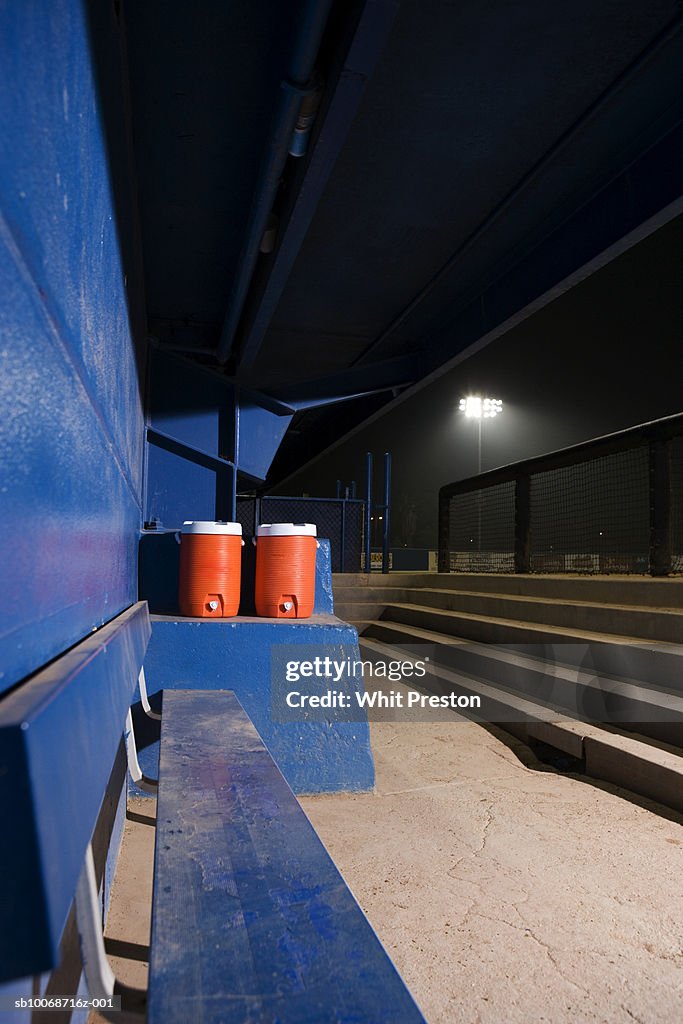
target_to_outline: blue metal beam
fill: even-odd
[[[218,362],[225,363],[231,354],[234,335],[237,329],[267,223],[279,185],[302,99],[310,90],[309,82],[312,75],[329,12],[332,0],[308,0],[297,47],[290,63],[288,80],[281,82],[281,94],[272,135],[262,164],[251,213],[248,231],[238,265],[239,269],[232,288],[217,352]]]
[[[238,365],[247,368],[254,363],[266,332],[328,180],[355,116],[369,79],[383,50],[399,6],[398,0],[367,0],[326,111],[301,184],[275,253],[271,259],[269,273],[250,305],[252,310],[249,322],[238,337]]]

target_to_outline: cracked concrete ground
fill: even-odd
[[[454,719],[451,723],[380,722],[370,725],[378,780],[374,794],[305,797],[303,806],[431,1024],[533,1024],[621,1024],[683,1021],[683,829],[680,816],[609,785],[598,786],[579,776],[559,775],[534,759],[528,748],[502,733]]]
[[[683,829],[681,816],[607,785],[599,786],[579,776],[560,775],[536,761],[528,748],[507,736],[455,718],[450,721],[372,723],[371,734],[377,774],[375,793],[305,797],[302,804],[431,1024],[633,1024],[678,1024],[683,1018]],[[107,926],[108,950],[119,979],[132,985],[145,987],[153,843],[153,800],[132,801]],[[140,1024],[140,1016],[117,1013],[117,1024]]]

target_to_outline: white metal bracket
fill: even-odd
[[[158,713],[152,710],[149,702],[144,671],[144,666],[140,670],[138,682],[141,699],[141,703],[144,711],[151,719],[161,720],[161,715]]]
[[[132,781],[143,791],[156,794],[158,787],[158,780],[147,778],[143,773],[139,764],[135,739],[131,709],[129,708],[127,714],[125,728],[125,740],[127,756],[128,768]]]
[[[102,928],[102,911],[96,882],[92,846],[88,844],[84,863],[77,883],[75,895],[75,907],[84,974],[88,992],[91,998],[109,998],[114,994],[115,978],[106,956]]]

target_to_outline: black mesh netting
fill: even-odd
[[[314,523],[317,528],[317,536],[330,539],[332,572],[360,572],[363,540],[364,502],[339,499],[307,499],[271,496],[260,499],[260,523],[284,522],[301,523]],[[255,534],[257,500],[253,498],[237,498],[237,519],[242,524],[244,535],[249,536]]]
[[[649,470],[647,445],[561,468],[533,474],[531,480],[530,532],[531,536],[531,572],[549,572],[643,573],[648,571],[649,541]]]
[[[475,571],[514,572],[514,542],[515,484],[511,481],[484,489],[451,497],[449,511],[450,562],[452,571]]]

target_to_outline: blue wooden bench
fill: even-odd
[[[200,1024],[205,1021],[295,1024],[333,1022],[412,1024],[424,1020],[243,709],[231,691],[165,691],[163,699],[148,1019],[151,1024]],[[92,846],[105,797],[117,803],[125,773],[122,737],[126,733],[129,772],[139,784],[141,780],[134,749],[130,712],[150,633],[149,609],[140,601],[0,700],[0,806],[5,834],[0,845],[0,983],[50,971],[60,960],[60,943],[71,908],[75,904],[86,984],[91,996],[123,995],[124,1007],[140,1009],[144,995],[117,983],[106,959]]]
[[[391,962],[234,694],[227,691],[165,691],[163,697],[148,1014],[148,1024],[200,1024],[204,1022],[282,1024],[415,1024],[424,1020]]]

